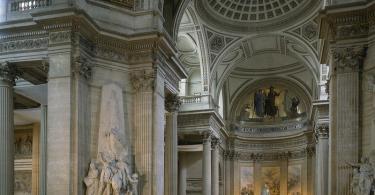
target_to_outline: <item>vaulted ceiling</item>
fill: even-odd
[[[290,81],[304,89],[307,95],[313,99],[317,96],[317,83],[319,79],[320,67],[318,60],[318,53],[320,45],[318,37],[318,25],[315,19],[323,1],[307,0],[214,0],[200,1],[191,1],[184,15],[179,28],[178,47],[180,51],[180,60],[191,69],[200,68],[203,82],[208,85],[207,90],[217,99],[219,93],[223,90],[229,107],[239,94],[250,85],[260,80],[270,78]]]

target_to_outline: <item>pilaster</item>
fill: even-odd
[[[164,116],[165,112],[164,101],[164,74],[158,70],[151,69],[149,70],[138,71],[132,73],[132,81],[134,92],[134,105],[133,109],[134,117],[134,128],[135,144],[134,149],[135,155],[136,169],[143,177],[140,181],[140,186],[144,186],[139,192],[144,195],[160,195],[164,194]]]
[[[73,127],[72,128],[72,146],[73,176],[73,194],[84,194],[85,189],[82,184],[82,182],[85,176],[89,163],[84,163],[90,161],[89,154],[89,149],[90,141],[89,137],[90,123],[89,121],[90,117],[89,108],[90,102],[88,98],[90,91],[89,85],[91,78],[92,71],[90,61],[78,52],[74,52],[74,57],[72,65],[72,114],[73,118],[72,123]],[[76,38],[74,40],[74,49],[77,51],[80,47],[79,42],[79,38],[76,34]]]
[[[365,55],[365,48],[362,46],[347,46],[342,48],[338,47],[333,49],[333,72],[337,90],[332,94],[331,98],[336,100],[336,106],[333,110],[332,114],[336,115],[336,120],[332,120],[332,123],[335,123],[336,129],[332,129],[332,131],[337,131],[333,135],[336,142],[334,143],[336,151],[332,154],[336,156],[336,165],[335,169],[337,174],[333,176],[337,179],[331,178],[336,181],[337,189],[337,194],[344,195],[350,194],[350,177],[352,169],[346,162],[358,162],[360,150],[360,126],[359,122],[360,112],[360,73]]]

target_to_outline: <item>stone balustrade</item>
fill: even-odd
[[[33,9],[37,8],[46,7],[51,5],[51,0],[14,0],[16,1],[11,1],[11,5],[10,7],[11,11],[24,11]]]
[[[216,107],[215,105],[216,105],[211,96],[209,95],[198,95],[196,96],[184,96],[180,97],[182,103],[180,111],[181,110],[183,111],[192,110],[212,109]]]

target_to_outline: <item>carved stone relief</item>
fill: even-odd
[[[310,41],[312,41],[317,38],[318,34],[318,28],[317,24],[316,24],[312,22],[309,23],[304,26],[303,25],[302,32],[303,36]]]
[[[367,36],[369,31],[369,25],[366,23],[360,24],[356,23],[358,24],[354,24],[339,26],[337,28],[337,33],[336,37],[339,38],[349,38],[361,36]]]
[[[31,158],[32,154],[32,144],[33,139],[32,137],[32,133],[15,133],[14,142],[14,149],[15,157],[16,159],[25,158]]]
[[[14,195],[31,195],[32,193],[32,172],[30,171],[16,171],[14,175],[15,180],[14,187]]]
[[[360,163],[350,164],[352,166],[353,170],[352,178],[350,186],[352,195],[366,195],[373,194],[375,191],[374,175],[375,173],[375,151],[372,151],[369,156],[363,156]]]
[[[40,49],[44,49],[47,48],[48,44],[48,38],[37,38],[35,39],[20,40],[12,41],[1,42],[0,45],[0,53],[4,53],[22,50]]]
[[[57,32],[51,32],[49,35],[49,44],[60,43],[68,42],[71,41],[71,37],[72,35],[71,31],[61,31]]]
[[[103,86],[102,90],[100,124],[98,136],[98,149],[97,158],[91,161],[89,170],[87,175],[84,179],[84,183],[86,184],[86,194],[89,195],[103,194],[108,195],[138,195],[138,175],[133,172],[133,168],[130,163],[130,149],[131,145],[129,139],[129,133],[125,130],[123,104],[122,89],[118,86],[114,84],[110,84]]]

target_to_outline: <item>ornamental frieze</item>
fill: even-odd
[[[338,26],[336,32],[337,32],[336,37],[336,38],[340,39],[347,38],[352,38],[356,37],[367,36],[369,32],[369,25],[368,23],[365,23],[361,24],[352,24],[350,25]]]
[[[305,130],[308,126],[308,124],[306,121],[302,123],[297,123],[282,125],[267,127],[268,126],[250,127],[245,126],[235,127],[234,125],[235,134],[246,136],[263,135],[267,134],[268,136],[271,135],[278,135],[285,134],[288,132],[292,132],[301,131]]]
[[[72,35],[71,31],[61,31],[57,32],[51,32],[49,35],[49,40],[50,44],[61,43],[70,42],[71,40]]]
[[[18,40],[5,42],[1,42],[0,45],[0,53],[4,53],[21,51],[39,49],[46,49],[48,46],[48,38],[35,38],[37,39]]]
[[[312,157],[315,153],[315,148],[311,147],[308,146],[308,147],[297,150],[285,151],[263,152],[255,152],[235,151],[231,150],[224,153],[224,158],[228,160],[232,160],[251,161],[257,162],[266,161],[276,161],[280,160],[297,159],[308,157]]]

